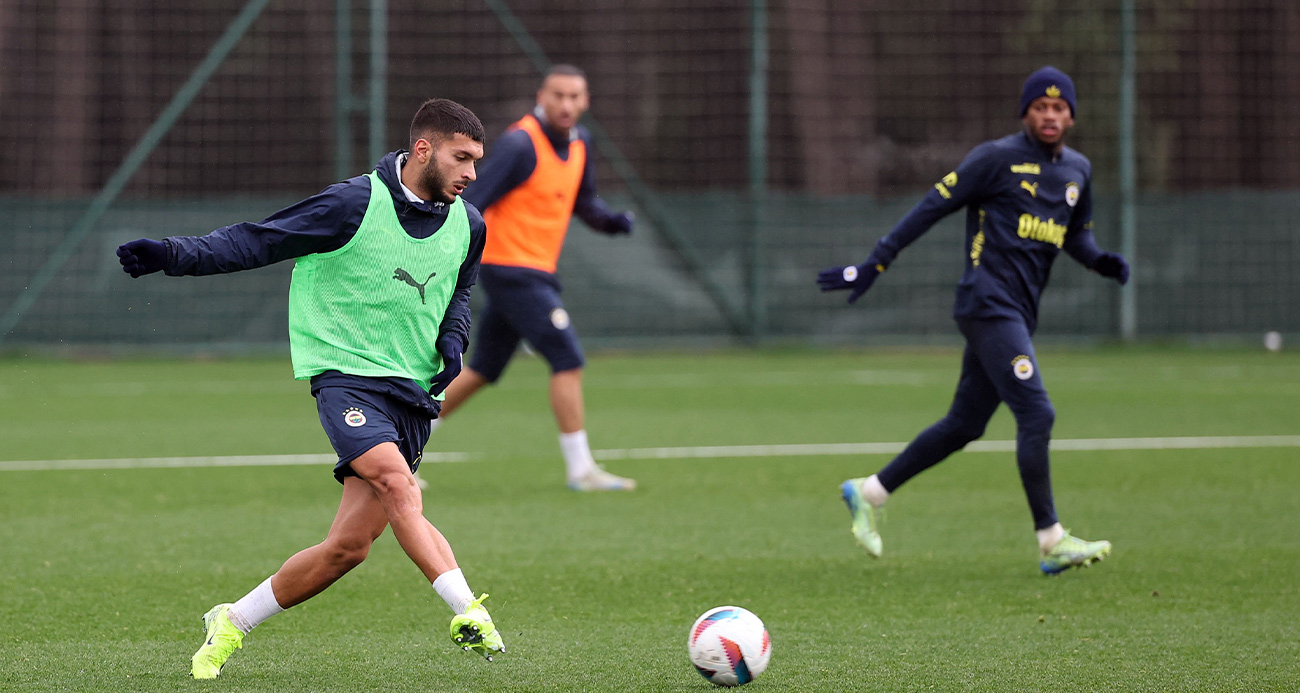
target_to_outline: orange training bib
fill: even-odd
[[[531,176],[484,211],[483,215],[488,231],[482,259],[483,264],[526,267],[554,273],[571,218],[586,163],[586,143],[579,139],[570,141],[568,161],[559,158],[535,116],[527,115],[512,126],[527,133],[532,141],[537,163]]]

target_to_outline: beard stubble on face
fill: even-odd
[[[431,197],[431,201],[447,204],[454,202],[455,196],[448,193],[447,190],[450,186],[445,178],[438,169],[436,156],[433,156],[422,170],[420,176],[420,184]]]

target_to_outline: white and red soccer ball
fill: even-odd
[[[767,668],[772,650],[770,636],[762,621],[748,610],[735,606],[722,606],[708,610],[696,620],[689,633],[688,648],[690,658],[696,669],[704,678],[717,685],[729,687],[742,685],[753,681]]]

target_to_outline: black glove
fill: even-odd
[[[168,246],[166,242],[143,238],[128,242],[119,246],[116,252],[124,271],[134,278],[166,269],[168,256]]]
[[[1115,279],[1122,285],[1126,284],[1130,276],[1130,266],[1121,254],[1110,252],[1103,252],[1095,261],[1092,269],[1102,276]]]
[[[869,258],[860,265],[852,266],[838,266],[825,269],[820,272],[817,280],[822,292],[839,290],[852,289],[848,297],[848,303],[852,304],[867,291],[875,280],[885,269],[884,265],[875,262]]]
[[[635,219],[635,215],[630,211],[626,211],[619,214],[614,215],[608,218],[601,230],[605,233],[611,235],[627,235],[631,233],[633,229]]]
[[[443,393],[446,389],[462,370],[463,356],[463,347],[460,341],[456,336],[448,334],[439,337],[436,343],[436,348],[442,358],[443,369],[431,379],[430,394],[435,397]]]

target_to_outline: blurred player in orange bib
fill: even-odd
[[[585,429],[582,385],[583,353],[560,296],[562,288],[556,276],[557,263],[571,218],[575,214],[593,230],[615,236],[631,233],[634,219],[630,212],[613,213],[596,194],[593,167],[589,165],[590,134],[577,123],[590,104],[585,73],[572,65],[557,65],[548,70],[538,90],[536,108],[507,129],[481,167],[477,181],[465,192],[465,199],[482,211],[489,230],[478,281],[488,300],[479,318],[472,360],[447,389],[441,417],[446,418],[483,386],[498,381],[523,338],[552,368],[549,390],[569,487],[581,491],[634,490],[636,481],[609,473],[593,461]]]

